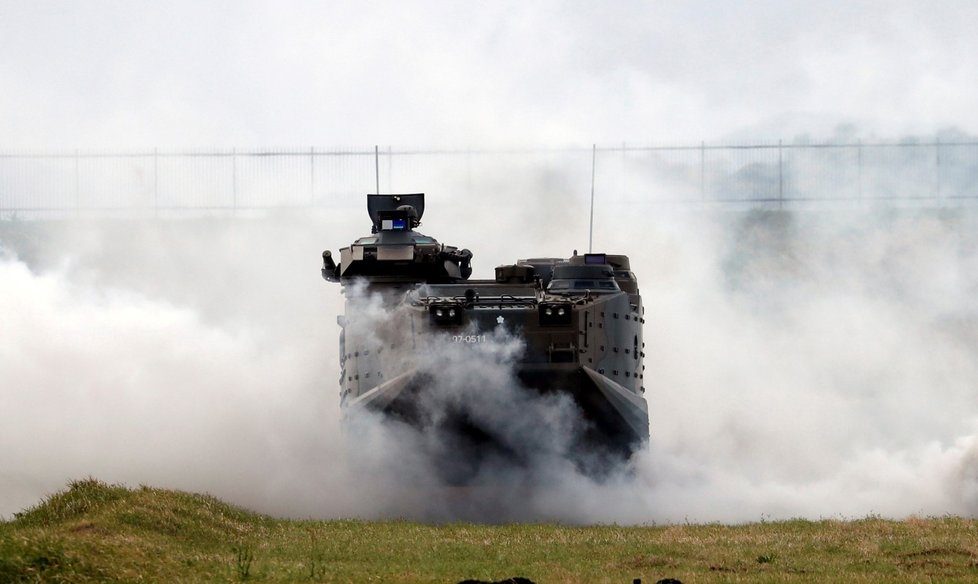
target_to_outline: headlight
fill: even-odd
[[[541,304],[539,307],[539,320],[540,326],[546,327],[557,326],[568,326],[572,324],[573,320],[573,313],[570,306],[565,304]]]
[[[429,307],[429,311],[431,322],[436,325],[445,326],[459,325],[463,323],[464,310],[461,306],[453,305],[434,305]]]

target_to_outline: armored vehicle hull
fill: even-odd
[[[368,409],[426,432],[450,436],[453,444],[442,474],[448,482],[459,482],[478,473],[479,461],[490,455],[498,459],[510,456],[519,465],[521,436],[513,436],[513,426],[482,418],[476,410],[490,387],[447,400],[427,394],[455,391],[446,385],[479,385],[481,376],[496,376],[492,368],[466,371],[466,362],[477,360],[488,345],[504,343],[513,350],[495,364],[507,371],[509,383],[524,391],[570,403],[581,421],[574,427],[565,454],[587,473],[602,474],[618,466],[649,440],[649,420],[644,392],[643,309],[637,283],[626,256],[602,254],[573,255],[568,258],[534,258],[496,268],[495,280],[470,280],[472,253],[442,244],[415,231],[424,208],[423,195],[368,195],[368,209],[374,222],[373,233],[340,250],[339,265],[324,251],[323,278],[343,284],[347,313],[337,319],[341,326],[341,404],[348,416]],[[548,420],[531,420],[519,427],[539,430]],[[467,375],[451,377],[448,366],[460,367]]]

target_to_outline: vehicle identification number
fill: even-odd
[[[459,343],[479,343],[487,341],[487,335],[455,335],[452,337],[454,342]]]

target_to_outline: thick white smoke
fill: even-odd
[[[303,225],[278,223],[176,222],[172,223],[8,224],[6,233],[28,233],[6,241],[0,268],[0,321],[3,327],[0,356],[0,513],[8,516],[75,477],[95,476],[104,480],[211,492],[246,505],[276,513],[360,512],[346,492],[338,440],[335,379],[336,343],[333,321],[341,306],[322,288],[314,251],[307,262],[291,248],[319,244],[304,238]]]
[[[461,400],[511,436],[535,436],[530,474],[515,473],[492,493],[433,491],[432,470],[420,452],[438,446],[396,424],[369,424],[358,433],[340,432],[336,314],[343,312],[339,289],[319,279],[318,251],[352,241],[359,218],[284,217],[263,220],[4,225],[0,282],[0,513],[6,517],[73,479],[90,475],[106,480],[205,491],[262,511],[293,516],[335,516],[560,520],[585,522],[746,521],[766,518],[978,513],[978,327],[978,241],[974,211],[880,213],[862,209],[784,214],[753,212],[680,212],[651,207],[621,215],[614,229],[598,227],[595,247],[631,256],[646,305],[646,379],[653,440],[632,471],[599,483],[582,476],[564,457],[576,421],[567,403],[531,401],[519,391],[508,365],[519,351],[519,340],[500,336],[480,347],[447,344],[432,351],[423,367],[438,367],[437,399]],[[475,252],[476,277],[486,277],[495,264],[578,244],[581,238],[541,222],[538,231],[469,223],[475,242],[444,236],[432,217],[424,231]]]
[[[976,381],[974,324],[978,306],[971,292],[978,285],[972,212],[889,214],[851,209],[834,213],[811,211],[790,215],[688,217],[671,231],[672,241],[653,241],[650,249],[663,249],[639,264],[647,310],[648,367],[654,380],[650,402],[655,431],[646,478],[656,487],[645,491],[668,519],[753,519],[799,515],[809,517],[959,513],[975,514]],[[623,520],[637,504],[622,509]]]
[[[500,324],[489,330],[469,328],[428,337],[422,351],[403,350],[414,343],[409,315],[413,294],[382,296],[358,283],[346,287],[346,339],[356,339],[361,361],[369,354],[382,361],[385,372],[414,372],[418,387],[410,412],[389,418],[371,415],[358,409],[345,420],[349,464],[361,486],[377,504],[376,514],[408,515],[428,519],[451,519],[514,520],[534,517],[538,510],[526,499],[544,485],[579,479],[572,455],[584,423],[569,396],[556,394],[542,396],[520,385],[515,369],[526,344]],[[403,420],[405,415],[424,425],[423,431]],[[471,338],[478,342],[457,342],[456,338]]]

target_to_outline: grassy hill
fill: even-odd
[[[0,582],[335,582],[458,582],[469,578],[492,581],[521,575],[538,584],[570,582],[650,583],[668,577],[690,582],[728,581],[861,582],[908,581],[975,582],[978,578],[978,521],[953,517],[891,521],[873,518],[854,521],[788,521],[729,526],[711,524],[640,527],[598,526],[580,527],[545,524],[476,525],[470,524],[427,525],[409,522],[315,521],[279,520],[235,508],[212,497],[145,487],[132,490],[90,479],[71,483],[68,488],[0,525]]]

